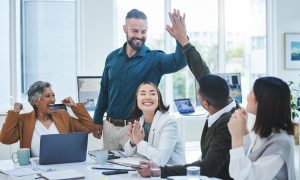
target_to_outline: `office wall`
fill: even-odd
[[[296,82],[300,82],[300,70],[286,70],[285,67],[285,60],[284,47],[285,49],[284,40],[284,33],[287,32],[296,32],[300,33],[300,12],[299,14],[300,1],[298,0],[277,0],[276,9],[277,14],[276,19],[276,33],[277,31],[276,38],[277,46],[276,50],[275,55],[277,58],[277,68],[278,76],[282,78],[287,81],[291,80]]]
[[[82,60],[79,63],[80,67],[78,71],[78,75],[102,75],[103,70],[106,57],[114,48],[114,45],[116,41],[114,35],[114,13],[114,0],[82,0],[80,9],[81,13],[81,40],[82,38],[81,47],[81,51],[82,53],[80,59]]]

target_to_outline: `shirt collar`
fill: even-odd
[[[236,103],[234,99],[232,102],[223,108],[212,115],[211,114],[208,118],[208,127],[209,127],[215,122],[225,113],[230,112],[235,106],[236,108]]]
[[[138,56],[143,57],[145,56],[147,51],[148,51],[148,47],[144,44],[141,48],[133,57],[134,57]],[[126,50],[127,42],[125,42],[122,47],[121,49],[120,47],[118,54],[122,54],[126,55]]]

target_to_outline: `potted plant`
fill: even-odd
[[[299,145],[299,128],[300,110],[300,84],[298,84],[298,87],[293,81],[289,81],[288,85],[289,85],[291,92],[291,114],[293,122],[294,122],[295,132],[294,136],[295,140],[295,144]]]

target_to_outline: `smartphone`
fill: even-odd
[[[67,110],[67,109],[65,105],[63,104],[54,104],[53,107],[54,112],[55,111],[61,109],[68,111]]]
[[[128,170],[110,170],[112,171],[106,171],[101,173],[104,175],[113,175],[120,174],[124,174],[128,173]]]

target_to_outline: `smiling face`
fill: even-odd
[[[35,103],[38,107],[38,111],[39,111],[46,114],[50,114],[54,109],[53,110],[53,106],[55,103],[55,95],[51,88],[50,87],[46,87],[41,95],[40,99],[35,101],[37,102]]]
[[[155,87],[154,87],[150,84],[143,84],[139,89],[137,93],[137,103],[138,107],[143,113],[148,112],[154,113],[158,106],[158,93]]]
[[[246,111],[255,115],[256,115],[257,111],[257,103],[256,98],[254,94],[253,89],[252,89],[248,95],[247,98],[247,102]]]
[[[145,42],[147,38],[147,33],[148,25],[147,21],[142,19],[131,18],[126,20],[126,24],[123,27],[123,29],[125,33],[127,38],[127,42],[130,46],[131,48],[135,50],[139,50],[143,45]]]

